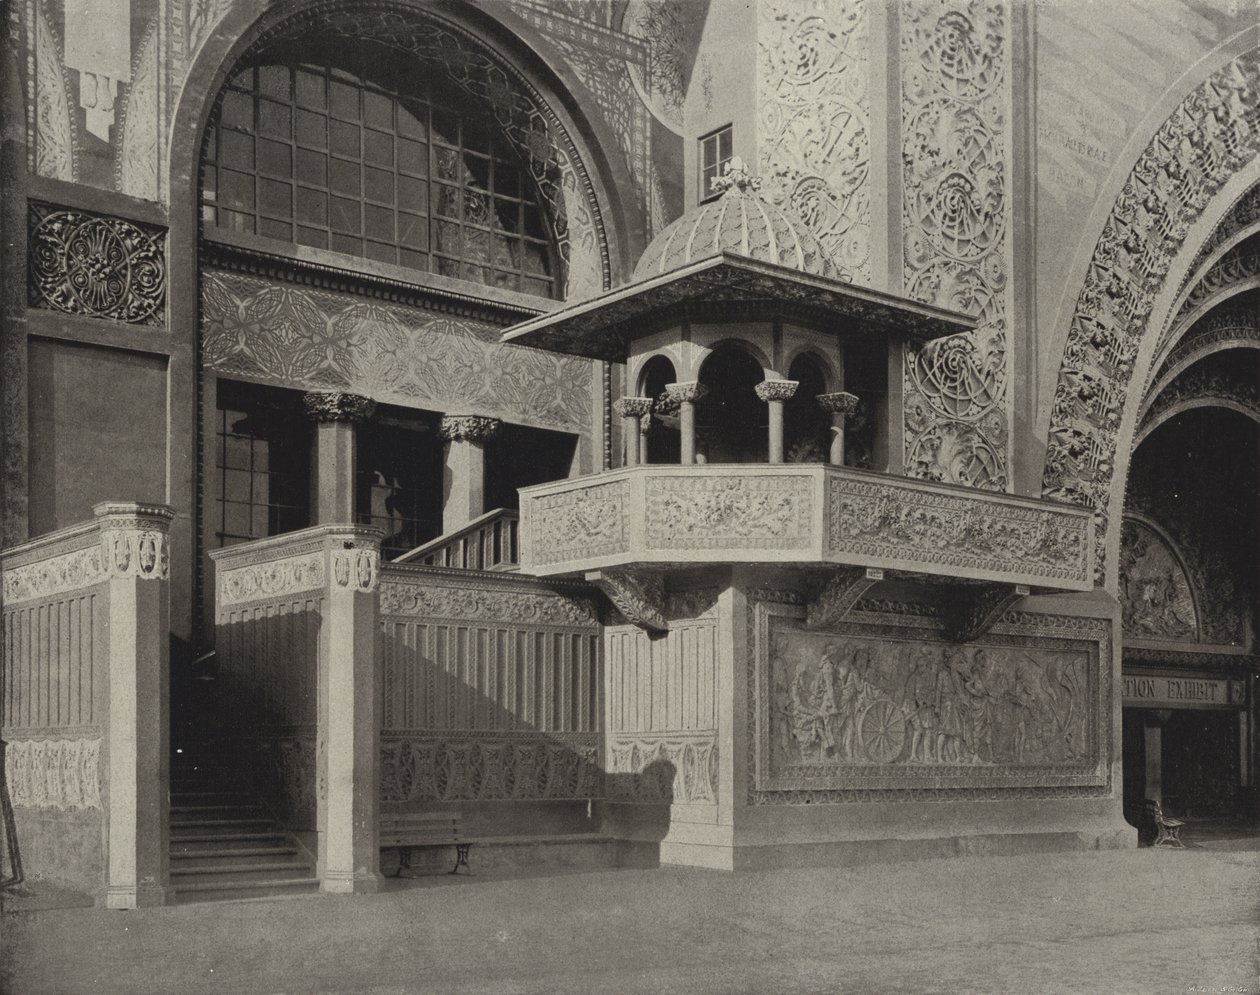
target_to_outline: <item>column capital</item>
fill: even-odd
[[[502,424],[500,419],[488,416],[472,415],[444,415],[441,420],[440,433],[444,440],[452,442],[485,442],[495,437],[500,431]]]
[[[307,417],[316,422],[346,422],[355,423],[367,420],[374,412],[377,403],[368,397],[347,392],[327,391],[310,391],[303,395],[303,406]]]
[[[841,391],[837,392],[817,395],[816,401],[823,410],[833,414],[848,415],[856,411],[859,400],[856,395]]]
[[[653,399],[649,397],[626,396],[616,400],[613,404],[614,412],[620,417],[629,417],[640,418],[651,413],[653,403]]]
[[[764,380],[753,389],[760,400],[767,403],[775,401],[784,402],[791,399],[799,386],[799,381],[783,380]]]
[[[671,402],[680,404],[689,402],[694,403],[703,399],[708,393],[708,389],[698,381],[672,383],[665,385],[665,396]]]

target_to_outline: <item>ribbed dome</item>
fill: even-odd
[[[633,280],[638,281],[665,273],[724,251],[764,262],[795,268],[808,274],[840,280],[840,272],[824,248],[799,217],[763,200],[756,192],[761,182],[749,176],[740,158],[734,158],[718,183],[727,187],[719,199],[701,205],[674,221],[654,238],[642,255],[634,271]]]

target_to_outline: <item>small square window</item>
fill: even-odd
[[[716,198],[720,194],[713,186],[714,181],[723,174],[733,155],[733,127],[728,125],[700,139],[700,181],[699,200],[703,202]]]

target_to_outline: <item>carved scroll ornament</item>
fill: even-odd
[[[162,324],[164,320],[166,281],[163,231],[114,217],[99,216],[32,203],[30,210],[29,261],[30,301],[34,306],[91,317],[111,319],[136,324]]]

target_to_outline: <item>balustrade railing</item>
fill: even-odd
[[[519,570],[519,551],[518,546],[519,514],[516,510],[500,508],[486,513],[457,530],[437,538],[397,558],[393,562],[417,565],[451,567],[464,569],[512,572]]]

